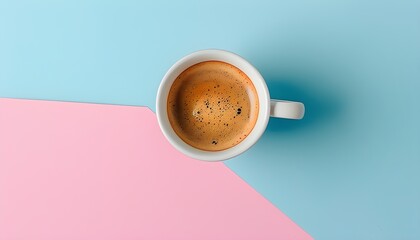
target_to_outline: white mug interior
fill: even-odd
[[[163,78],[158,90],[156,101],[156,110],[158,122],[164,135],[173,146],[178,150],[188,156],[199,160],[210,161],[217,161],[226,160],[242,153],[255,144],[264,132],[267,126],[270,115],[270,95],[266,84],[263,78],[257,69],[251,64],[243,58],[236,54],[222,50],[202,50],[190,54],[177,61],[167,72]],[[256,89],[259,101],[259,109],[256,123],[248,136],[238,144],[230,148],[219,151],[206,151],[195,148],[183,141],[173,130],[168,118],[167,107],[167,98],[172,85],[176,78],[185,70],[191,66],[201,62],[212,60],[226,62],[238,68],[250,78]]]

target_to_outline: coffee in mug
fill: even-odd
[[[266,129],[270,117],[293,119],[301,119],[304,115],[305,109],[302,103],[293,101],[270,99],[270,94],[264,79],[256,68],[250,63],[238,55],[227,51],[211,49],[198,51],[187,55],[176,62],[165,74],[159,87],[156,98],[156,112],[158,122],[164,136],[177,150],[193,158],[206,161],[219,161],[231,158],[244,152],[257,142]]]
[[[168,116],[171,125],[176,134],[185,142],[195,148],[207,151],[221,151],[232,147],[240,143],[247,137],[254,127],[258,117],[259,107],[258,96],[255,88],[252,82],[246,74],[236,67],[228,63],[220,61],[205,61],[191,66],[185,70],[176,78],[169,91],[167,106]]]

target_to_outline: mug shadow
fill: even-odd
[[[327,80],[314,76],[300,76],[297,74],[281,74],[273,72],[268,72],[264,74],[270,93],[272,99],[277,99],[303,102],[305,106],[305,114],[303,119],[299,120],[295,120],[276,118],[270,118],[270,119],[267,129],[267,134],[271,135],[271,133],[289,133],[318,127],[327,124],[331,124],[341,113],[343,109],[343,105],[340,97],[336,95],[332,89],[328,87]]]

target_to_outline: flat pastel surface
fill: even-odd
[[[340,1],[318,0],[206,1],[116,1],[82,0],[68,1],[0,1],[0,97],[30,98],[148,106],[154,110],[156,92],[162,76],[175,61],[193,51],[209,48],[221,48],[240,54],[256,66],[267,81],[272,97],[304,101],[307,113],[303,121],[271,120],[267,131],[259,142],[247,153],[225,164],[317,239],[420,239],[420,109],[420,25],[420,0],[344,0]]]
[[[177,152],[164,138],[160,131],[154,113],[145,107],[128,107],[105,105],[0,99],[0,240],[20,239],[43,240],[70,239],[220,239],[295,239],[308,240],[312,238],[222,163],[207,163],[188,158]]]

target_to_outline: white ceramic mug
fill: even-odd
[[[158,90],[156,101],[156,106],[157,118],[161,129],[164,135],[175,148],[186,155],[196,159],[208,161],[219,161],[229,159],[242,153],[255,144],[262,135],[266,128],[270,116],[279,118],[298,119],[303,118],[305,109],[303,104],[298,102],[270,99],[270,95],[265,81],[261,75],[255,67],[243,58],[233,53],[222,50],[202,50],[190,54],[177,61],[168,71],[163,78]],[[259,110],[256,124],[248,136],[240,143],[230,148],[219,151],[206,151],[195,148],[183,141],[175,132],[172,128],[168,118],[167,107],[167,100],[169,92],[174,81],[184,70],[198,63],[211,60],[225,62],[235,66],[247,75],[252,81],[256,89],[259,101]]]

